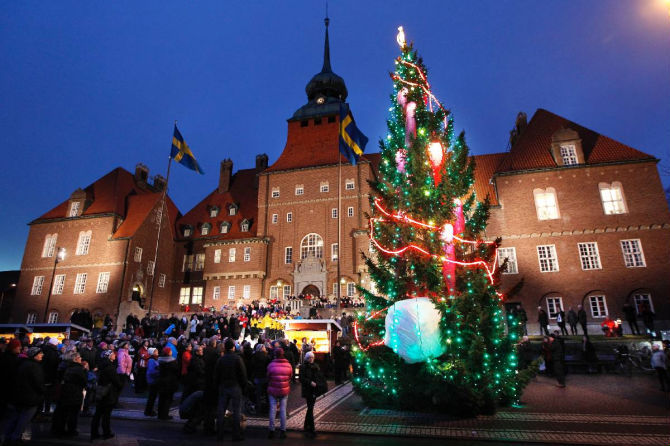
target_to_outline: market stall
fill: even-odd
[[[31,343],[35,338],[55,337],[61,342],[65,339],[78,339],[84,335],[89,335],[91,331],[78,325],[69,323],[57,323],[53,324],[45,323],[35,323],[31,324],[0,324],[0,336],[12,335],[18,337],[27,337]]]
[[[282,324],[285,337],[291,341],[296,340],[298,349],[302,350],[302,339],[306,337],[306,341],[310,343],[314,340],[314,350],[318,360],[330,354],[337,338],[342,331],[342,327],[335,320],[329,319],[284,319],[277,321]]]

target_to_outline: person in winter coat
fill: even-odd
[[[582,305],[578,305],[578,314],[577,312],[578,321],[582,328],[583,332],[584,335],[588,336],[587,321],[587,316],[586,312],[583,308]]]
[[[182,394],[182,402],[191,394],[197,391],[205,390],[206,373],[205,368],[205,362],[203,357],[204,351],[204,345],[200,345],[195,347],[193,354],[188,366],[187,372],[184,378],[184,388]]]
[[[20,442],[23,432],[39,408],[43,404],[45,392],[45,373],[41,364],[44,354],[40,347],[33,347],[28,350],[27,359],[21,360],[16,371],[13,394],[10,398],[5,426],[5,442],[10,443],[16,443]]]
[[[267,407],[267,367],[270,361],[265,345],[261,343],[258,343],[252,356],[250,362],[249,377],[254,383],[256,401],[255,401],[257,412],[264,411],[264,408]]]
[[[170,406],[172,402],[174,393],[177,391],[179,384],[179,371],[176,358],[172,354],[172,350],[168,347],[164,347],[161,356],[158,360],[159,364],[159,375],[157,383],[158,395],[159,400],[158,405],[158,419],[165,420],[169,420],[173,418],[169,414]]]
[[[140,393],[144,392],[147,388],[147,382],[146,377],[148,362],[150,356],[148,352],[149,342],[147,339],[142,344],[137,353],[138,360],[136,365],[135,388],[135,393]]]
[[[275,422],[277,403],[280,407],[280,431],[279,438],[286,438],[286,408],[288,396],[290,392],[290,384],[293,373],[293,367],[289,361],[284,357],[284,351],[281,347],[274,350],[274,359],[267,367],[267,371],[269,407],[269,431],[268,438],[274,438]]]
[[[547,337],[549,334],[548,328],[549,320],[548,315],[544,309],[540,306],[538,308],[538,321],[540,328],[540,334],[544,333]]]
[[[306,399],[307,409],[304,424],[304,430],[306,434],[313,438],[316,436],[313,411],[315,402],[317,397],[316,391],[318,376],[321,373],[318,365],[314,364],[315,357],[313,351],[307,351],[304,356],[304,361],[300,368],[300,373],[299,373],[302,390],[302,397]]]
[[[556,321],[558,326],[561,331],[561,335],[563,335],[567,336],[568,334],[566,327],[566,315],[565,311],[561,308],[558,312],[556,316]]]
[[[44,397],[44,406],[43,410],[44,414],[49,414],[51,410],[51,404],[54,398],[56,392],[58,381],[58,366],[60,362],[60,357],[57,348],[59,342],[57,338],[54,337],[47,339],[42,348],[44,355],[41,363],[44,370],[45,383],[46,389]]]
[[[229,338],[224,343],[225,351],[224,355],[217,361],[214,381],[219,390],[219,401],[217,411],[217,436],[219,440],[223,440],[224,426],[224,414],[230,402],[232,404],[233,422],[233,441],[240,441],[244,439],[241,429],[241,407],[242,389],[247,385],[247,375],[245,366],[243,360],[235,351],[235,344],[233,340]]]
[[[79,413],[83,400],[83,391],[87,383],[87,370],[82,364],[82,359],[79,353],[75,352],[65,354],[63,359],[67,365],[64,374],[59,398],[53,415],[51,431],[56,435],[69,436],[74,436],[78,435],[77,426]]]
[[[148,395],[144,413],[145,416],[156,416],[157,414],[154,410],[155,401],[158,394],[159,362],[158,363],[159,355],[158,349],[154,348],[149,348],[148,353],[150,356],[147,362],[147,371],[146,376],[149,393]]]
[[[351,360],[350,354],[347,346],[342,346],[339,340],[338,340],[333,350],[334,371],[335,375],[335,383],[336,385],[340,384],[347,379],[347,372],[349,368]]]
[[[103,354],[98,365],[98,384],[96,410],[91,422],[91,432],[90,437],[92,441],[99,438],[108,439],[115,436],[111,429],[110,423],[111,419],[111,413],[118,400],[123,385],[117,373],[114,363],[116,359],[116,353],[112,350],[106,350]],[[100,437],[99,428],[101,424],[103,433]]]
[[[133,361],[129,353],[129,344],[126,340],[119,343],[117,358],[117,373],[119,376],[120,382],[124,385],[129,382],[131,372],[132,372]]]
[[[668,377],[667,371],[666,356],[664,351],[660,348],[658,344],[653,344],[652,349],[651,365],[656,371],[658,376],[662,391],[665,392],[670,390],[670,380]]]
[[[573,335],[577,335],[577,327],[578,319],[577,314],[574,310],[573,307],[569,307],[569,310],[567,314],[567,321],[570,327],[571,333]]]
[[[181,366],[180,375],[182,378],[186,376],[192,358],[192,354],[193,346],[189,341],[186,345],[181,357]]]
[[[11,400],[11,395],[13,394],[16,379],[15,375],[19,364],[19,357],[22,347],[21,342],[17,339],[12,339],[8,344],[6,351],[0,355],[0,419],[4,418],[7,412],[7,406]]]

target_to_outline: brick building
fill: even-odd
[[[338,152],[339,109],[348,96],[344,80],[331,71],[327,30],[323,69],[306,84],[307,102],[288,119],[287,140],[282,154],[270,165],[266,154],[257,155],[255,168],[234,171],[232,160],[221,161],[218,187],[182,217],[168,199],[168,219],[163,219],[157,266],[152,264],[156,250],[157,225],[163,179],[158,177],[150,186],[147,169],[140,165],[134,176],[120,167],[32,222],[22,265],[15,314],[17,320],[43,317],[49,287],[52,291],[47,318],[63,320],[73,308],[82,307],[110,314],[152,310],[163,312],[273,300],[300,294],[334,297],[339,282],[343,296],[356,296],[355,284],[371,287],[360,253],[369,249],[366,214],[370,211],[368,180],[374,178],[380,154],[367,154],[353,167]],[[519,116],[509,152],[477,156],[475,190],[480,200],[488,195],[493,205],[486,237],[503,237],[500,259],[509,258],[508,269],[500,276],[503,291],[512,289],[523,279],[523,285],[507,304],[523,303],[536,333],[537,306],[543,306],[554,320],[557,309],[583,305],[593,326],[609,315],[620,316],[623,304],[648,305],[656,314],[660,324],[670,321],[670,215],[656,166],[657,159],[540,108],[529,122]],[[53,284],[51,278],[58,246],[67,248],[66,259],[57,264]],[[338,241],[338,218],[341,224],[341,236]]]

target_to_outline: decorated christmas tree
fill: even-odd
[[[508,331],[502,308],[503,295],[497,289],[498,274],[496,254],[499,240],[485,241],[480,238],[489,217],[488,200],[476,196],[473,190],[475,163],[469,156],[464,134],[454,135],[454,119],[432,93],[424,63],[411,44],[407,45],[401,26],[397,37],[402,54],[396,59],[387,138],[380,141],[381,155],[379,181],[373,184],[372,211],[369,222],[372,254],[365,259],[374,286],[372,291],[361,289],[368,307],[354,325],[355,375],[353,381],[356,390],[371,406],[431,410],[463,415],[494,412],[497,406],[516,402],[527,380],[525,374],[517,372],[516,346],[519,334],[515,329]]]

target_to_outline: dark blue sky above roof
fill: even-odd
[[[27,223],[119,165],[131,171],[139,161],[149,166],[151,174],[165,174],[174,119],[207,175],[201,176],[175,165],[170,180],[170,194],[184,214],[216,187],[220,160],[232,157],[236,169],[253,167],[256,154],[266,152],[272,164],[282,151],[286,136],[286,120],[307,101],[304,86],[322,68],[325,2],[310,0],[283,2],[182,1],[42,2],[5,2],[0,10],[0,141],[3,155],[0,269],[19,269],[28,230]],[[464,129],[473,154],[504,151],[517,111],[524,111],[530,116],[541,107],[661,159],[660,169],[670,172],[670,18],[663,0],[567,2],[495,1],[464,2],[436,0],[418,2],[341,0],[330,2],[330,37],[332,70],[344,78],[349,92],[348,99],[359,127],[370,137],[369,151],[377,151],[375,141],[383,136],[392,85],[388,75],[399,52],[394,37],[400,24],[425,59],[435,95],[454,112],[457,129]]]

